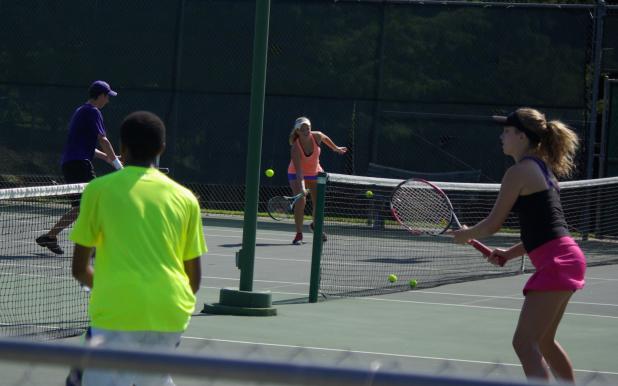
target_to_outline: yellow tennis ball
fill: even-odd
[[[392,283],[396,282],[398,279],[396,275],[394,274],[390,274],[388,277],[388,281]]]
[[[371,198],[375,195],[374,194],[371,190],[367,190],[365,193],[365,195],[367,198]]]
[[[273,175],[275,174],[273,169],[270,168],[265,170],[265,175],[270,178],[271,177],[275,176]]]
[[[411,288],[415,288],[417,285],[418,284],[416,279],[413,279],[409,281],[409,284]]]

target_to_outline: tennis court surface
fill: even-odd
[[[333,176],[327,189],[323,221],[329,240],[323,244],[319,302],[308,303],[313,237],[307,225],[304,246],[290,245],[294,235],[292,223],[259,219],[256,243],[254,291],[271,291],[278,315],[270,318],[200,314],[203,303],[217,303],[221,288],[238,288],[240,273],[234,262],[242,241],[242,217],[204,214],[204,231],[210,252],[203,257],[203,279],[195,315],[177,352],[196,358],[207,356],[232,359],[259,360],[378,371],[503,380],[524,381],[523,372],[510,344],[523,298],[520,290],[531,272],[527,260],[510,262],[503,268],[492,267],[471,247],[454,245],[449,238],[411,236],[390,219],[386,199],[397,181]],[[71,247],[64,230],[59,241],[66,255],[55,255],[33,242],[56,221],[83,186],[66,186],[46,197],[39,188],[24,188],[1,200],[3,254],[0,258],[0,320],[3,336],[22,336],[80,347],[81,339],[75,335],[86,327],[87,293],[70,276]],[[610,179],[592,187],[563,184],[563,201],[569,224],[589,259],[586,288],[573,296],[557,336],[572,358],[579,383],[593,385],[618,384],[618,362],[613,352],[618,343],[618,305],[614,297],[618,290],[616,223],[612,217],[618,181]],[[454,185],[445,186],[462,221],[472,224],[485,215],[496,193],[494,184]],[[3,386],[63,385],[68,366],[27,365],[0,361]],[[484,241],[491,246],[505,246],[517,240],[517,229],[511,218],[499,235]],[[221,384],[215,375],[204,377],[175,376],[177,385]],[[395,273],[400,280],[389,283],[388,275]],[[408,284],[413,278],[419,284],[412,290]],[[291,371],[288,384],[295,384]]]
[[[250,317],[196,314],[182,341],[179,352],[195,355],[216,355],[220,357],[279,360],[330,366],[347,366],[367,368],[378,361],[383,369],[436,375],[469,376],[500,380],[523,380],[523,373],[511,348],[510,342],[522,301],[521,289],[528,274],[451,284],[433,288],[363,297],[329,298],[314,304],[307,303],[311,254],[311,234],[306,235],[308,243],[301,246],[289,245],[293,234],[288,224],[260,223],[257,236],[254,290],[271,291],[279,315],[272,317]],[[558,338],[571,355],[580,384],[618,384],[618,364],[614,352],[618,342],[618,304],[614,301],[618,289],[618,265],[589,268],[586,289],[575,294],[558,332]],[[241,220],[206,217],[203,224],[210,252],[203,259],[203,286],[199,293],[198,309],[203,302],[217,302],[220,288],[237,287],[240,273],[235,267],[235,251],[239,249],[242,237]],[[3,363],[1,367],[5,385],[63,385],[66,369],[46,366],[25,366]],[[203,384],[204,380],[182,377],[174,377],[178,386]],[[59,341],[80,344],[78,337]]]

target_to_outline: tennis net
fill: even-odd
[[[389,202],[393,190],[401,180],[334,174],[328,174],[325,195],[324,228],[329,240],[323,244],[320,269],[320,292],[327,296],[362,296],[410,290],[410,281],[416,280],[415,288],[427,288],[450,283],[519,274],[534,269],[526,258],[511,260],[503,268],[490,265],[481,254],[470,246],[454,244],[451,237],[414,236],[402,228],[391,215]],[[618,178],[564,182],[561,185],[561,200],[572,236],[578,241],[587,257],[589,265],[618,263]],[[446,192],[461,223],[474,225],[488,215],[499,193],[499,184],[436,182],[438,186]],[[511,214],[498,233],[482,241],[489,246],[506,248],[519,242],[519,227],[517,217]],[[387,280],[392,273],[399,279],[393,283]]]
[[[71,207],[71,201],[79,198],[85,184],[41,186],[0,190],[0,336],[11,336],[30,337],[34,339],[51,339],[79,335],[84,331],[88,324],[87,313],[87,292],[83,290],[71,274],[72,248],[67,238],[70,229],[65,229],[58,237],[58,243],[65,252],[63,255],[56,255],[47,249],[36,244],[35,239],[49,230]]]

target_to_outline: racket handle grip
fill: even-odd
[[[486,257],[490,256],[492,252],[490,248],[485,245],[477,240],[474,239],[469,241],[469,244],[479,251]],[[498,259],[498,263],[500,267],[502,267],[506,264],[507,260],[507,259],[499,255]]]
[[[470,246],[471,245],[480,252],[486,257],[490,256],[491,252],[492,252],[490,248],[485,245],[477,240],[473,239],[469,241]]]

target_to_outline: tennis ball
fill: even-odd
[[[365,193],[365,195],[367,198],[371,198],[375,195],[374,194],[371,190],[367,190]]]
[[[413,279],[409,281],[409,284],[411,288],[415,288],[417,285],[417,280],[415,279]]]
[[[396,282],[398,279],[396,275],[394,274],[390,274],[388,277],[388,281],[392,283]]]
[[[274,176],[274,170],[270,168],[265,170],[265,175],[269,178]]]

